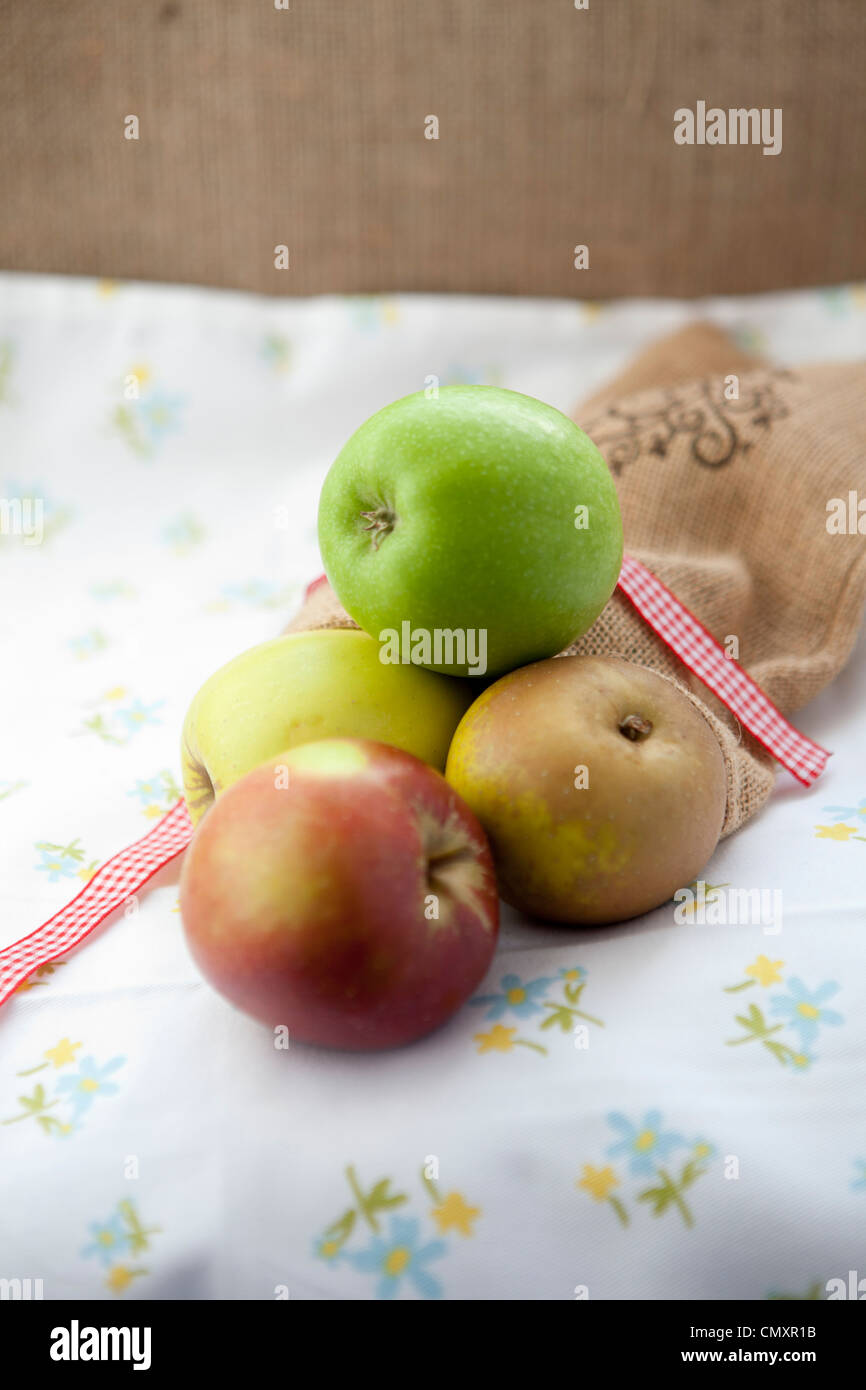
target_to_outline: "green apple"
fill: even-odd
[[[455,675],[497,674],[559,652],[591,627],[615,588],[622,560],[622,525],[615,487],[604,460],[592,441],[560,411],[530,397],[491,386],[455,386],[411,395],[389,405],[367,420],[345,445],[326,477],[320,500],[318,531],[324,566],[340,602],[360,626],[383,644],[389,660],[409,661]]]
[[[329,737],[365,737],[403,750],[442,771],[451,737],[474,692],[468,684],[412,666],[383,664],[379,645],[365,634],[354,630],[326,630],[287,634],[245,651],[213,674],[196,694],[183,724],[182,765],[185,796],[193,825],[202,818],[215,796],[259,764],[286,749]]]

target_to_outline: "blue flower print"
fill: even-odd
[[[606,1150],[608,1156],[627,1156],[631,1175],[652,1175],[658,1162],[666,1160],[675,1149],[689,1146],[682,1136],[674,1132],[662,1132],[662,1113],[656,1109],[646,1113],[641,1124],[634,1124],[619,1112],[608,1115],[608,1123],[621,1137]]]
[[[540,998],[554,981],[551,977],[541,977],[525,983],[515,974],[509,974],[501,978],[501,993],[475,997],[470,1001],[472,1005],[479,1006],[490,1005],[484,1017],[491,1020],[499,1020],[505,1013],[510,1012],[520,1017],[525,1017],[542,1012]]]
[[[69,639],[68,644],[70,650],[77,659],[82,660],[97,654],[108,646],[108,642],[104,634],[99,629],[91,629],[86,632]]]
[[[396,322],[399,316],[399,310],[395,301],[382,296],[351,295],[345,297],[344,301],[350,315],[358,328],[364,331],[378,331],[381,327]]]
[[[858,816],[860,820],[866,820],[866,796],[863,796],[862,802],[855,806],[822,806],[822,810],[828,810],[835,818],[835,820],[848,820],[848,816]]]
[[[183,397],[171,397],[164,391],[159,389],[146,396],[138,402],[138,411],[144,434],[152,445],[158,445],[165,436],[179,429],[180,425],[180,412],[184,404]]]
[[[205,532],[203,527],[196,517],[186,513],[175,518],[163,527],[161,533],[161,540],[178,555],[186,554],[203,540]]]
[[[173,803],[181,794],[173,775],[168,769],[163,769],[153,777],[137,780],[133,789],[128,792],[128,796],[136,798],[145,810],[151,809],[166,803]]]
[[[125,1059],[119,1055],[100,1067],[91,1055],[81,1060],[77,1074],[63,1076],[57,1083],[57,1091],[69,1099],[73,1108],[73,1119],[77,1119],[90,1108],[97,1095],[110,1096],[117,1094],[118,1085],[105,1079],[124,1065]]]
[[[793,976],[788,982],[788,993],[771,996],[770,1003],[771,1011],[791,1025],[798,1034],[803,1052],[807,1053],[817,1038],[820,1025],[839,1026],[844,1020],[843,1016],[835,1011],[823,1007],[824,1003],[838,992],[840,987],[835,981],[827,981],[813,991],[808,990],[799,978]]]
[[[75,877],[80,871],[80,862],[73,856],[64,854],[53,848],[41,848],[40,853],[40,861],[34,866],[37,870],[48,874],[48,881],[53,883],[60,880]]]
[[[143,727],[162,723],[161,719],[157,717],[155,712],[162,707],[165,701],[158,701],[148,706],[142,704],[141,700],[134,700],[131,705],[117,711],[117,719],[124,727],[130,736]]]
[[[866,797],[856,806],[823,806],[822,810],[833,814],[837,822],[844,821],[851,817],[858,818],[866,822]]]
[[[91,585],[89,593],[95,599],[101,601],[112,601],[118,599],[127,599],[135,597],[135,591],[127,582],[119,579],[106,580]]]
[[[136,782],[134,789],[128,792],[128,796],[137,797],[142,804],[146,805],[159,800],[162,796],[164,791],[164,783],[160,777],[150,780],[140,780]]]
[[[125,1252],[130,1244],[119,1215],[114,1215],[103,1223],[91,1223],[89,1229],[93,1241],[80,1252],[83,1258],[94,1256],[105,1266],[111,1265],[120,1253]]]
[[[442,1296],[442,1287],[425,1267],[430,1261],[440,1258],[446,1253],[447,1245],[443,1240],[435,1240],[419,1246],[419,1222],[411,1218],[392,1217],[389,1237],[375,1236],[367,1250],[348,1256],[354,1267],[360,1271],[380,1275],[375,1296],[380,1299],[393,1299],[407,1279],[422,1297],[435,1300]]]
[[[287,590],[270,581],[254,579],[241,583],[234,583],[222,586],[221,596],[224,601],[243,603],[250,606],[273,607],[284,601]]]
[[[580,966],[560,968],[558,973],[559,977],[568,984],[575,985],[582,984],[586,981],[588,973],[586,969]]]

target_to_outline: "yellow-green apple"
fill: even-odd
[[[320,499],[318,530],[325,570],[341,603],[364,630],[423,666],[457,675],[496,674],[561,651],[590,627],[615,588],[622,560],[622,527],[615,485],[598,448],[572,421],[550,406],[525,395],[489,386],[455,386],[411,395],[389,405],[367,420],[348,441],[327,474]]]
[[[194,825],[204,815],[217,794],[267,758],[283,750],[316,739],[338,736],[371,738],[402,749],[443,770],[451,735],[474,694],[467,684],[408,665],[384,665],[379,645],[366,634],[353,630],[324,630],[284,635],[245,651],[214,673],[196,694],[184,721],[181,755],[186,802]]]
[[[203,974],[231,1003],[272,1027],[285,1026],[293,1040],[355,1050],[386,1048],[416,1040],[448,1019],[474,990],[489,966],[498,933],[498,900],[490,850],[481,826],[441,775],[411,755],[369,740],[334,739],[310,743],[287,751],[241,778],[218,799],[195,833],[183,869],[180,899],[183,924],[191,952]]]
[[[489,687],[469,709],[457,729],[448,758],[446,777],[480,819],[491,841],[502,897],[530,915],[563,922],[597,924],[628,919],[660,905],[701,872],[719,839],[726,805],[726,770],[718,740],[703,715],[673,683],[643,667],[616,658],[571,656],[545,661],[512,673]]]

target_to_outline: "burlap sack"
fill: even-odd
[[[856,532],[856,504],[866,500],[866,364],[834,364],[790,370],[771,369],[736,349],[725,335],[708,325],[694,325],[648,348],[619,378],[580,407],[575,416],[603,453],[616,480],[623,516],[626,549],[658,575],[743,666],[784,714],[791,714],[816,695],[840,670],[852,650],[866,596],[866,536]],[[727,767],[728,794],[723,836],[738,828],[756,812],[771,792],[777,763],[678,659],[617,590],[591,630],[568,650],[569,654],[612,654],[642,664],[677,682],[703,712],[718,736]],[[354,625],[325,582],[315,589],[287,630]],[[845,532],[829,521],[828,504],[839,498],[849,519]]]

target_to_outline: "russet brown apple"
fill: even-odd
[[[598,924],[628,919],[661,905],[702,871],[718,842],[726,805],[726,769],[717,738],[700,712],[672,682],[636,664],[610,657],[562,657],[533,664],[507,675],[488,688],[464,715],[452,740],[445,777],[475,813],[490,837],[502,897],[530,915],[560,922]]]
[[[414,756],[380,743],[358,739],[328,739],[293,748],[241,777],[217,799],[196,830],[183,870],[180,899],[183,924],[191,953],[205,977],[232,1003],[271,1027],[287,1026],[291,1040],[356,1050],[387,1048],[418,1039],[447,1020],[471,994],[489,967],[498,934],[498,900],[491,854],[482,828],[442,776]]]

